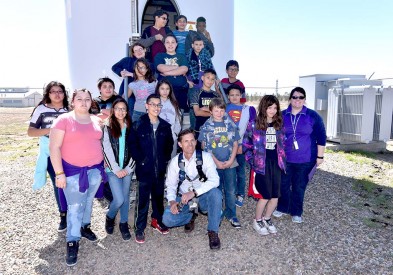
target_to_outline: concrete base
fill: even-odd
[[[327,142],[326,147],[328,149],[335,151],[362,151],[378,153],[381,152],[389,152],[387,151],[393,152],[393,140],[391,140],[387,142],[380,141],[376,142],[374,141],[367,144],[363,143],[349,143],[343,144],[331,142]]]

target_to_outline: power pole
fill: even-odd
[[[276,81],[276,97],[278,97],[278,78]]]

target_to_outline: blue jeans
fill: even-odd
[[[142,112],[136,111],[134,109],[132,117],[132,122],[134,122],[138,121],[141,116],[145,114],[146,114],[146,112]]]
[[[236,195],[239,195],[243,197],[245,196],[245,191],[246,179],[245,170],[246,166],[245,155],[243,154],[237,154],[236,157],[236,159],[239,165],[235,168],[236,170]]]
[[[310,162],[306,163],[286,163],[286,174],[282,172],[281,183],[281,196],[278,201],[277,210],[281,212],[289,214],[293,216],[301,216],[303,212],[303,205],[305,192],[308,182],[308,175],[311,170],[315,164],[314,162]]]
[[[132,173],[122,178],[118,178],[113,172],[107,172],[109,183],[112,191],[113,199],[110,204],[110,206],[107,215],[109,218],[114,219],[118,211],[120,210],[120,223],[128,222],[129,207],[130,201],[130,189],[132,178]]]
[[[129,114],[132,119],[133,112],[134,110],[135,100],[136,102],[135,96],[133,93],[128,99],[128,104]]]
[[[198,203],[199,209],[203,212],[208,212],[208,226],[207,230],[210,231],[218,232],[221,217],[222,201],[222,192],[218,188],[214,188],[203,194],[198,197],[199,201]],[[163,223],[168,227],[175,227],[184,225],[190,222],[194,212],[190,212],[188,204],[183,207],[182,211],[178,214],[172,214],[170,210],[170,206],[166,206],[163,217]],[[180,197],[178,197],[176,201],[180,201]]]
[[[87,171],[89,184],[89,188],[83,193],[79,192],[79,174],[73,176],[67,177],[66,182],[66,187],[64,191],[67,202],[67,233],[66,238],[67,242],[74,241],[79,241],[81,237],[80,228],[85,225],[90,224],[93,202],[93,200],[102,180],[101,173],[99,169],[91,169]]]
[[[50,160],[50,157],[48,157],[48,162],[47,171],[49,175],[52,182],[55,197],[59,213],[66,212],[61,210],[61,206],[59,198],[58,188],[55,183],[55,172],[53,168],[52,164]]]
[[[236,168],[228,168],[226,169],[217,169],[220,179],[220,183],[219,188],[223,193],[224,195],[225,207],[223,214],[223,216],[227,218],[228,220],[236,217],[236,207],[235,203],[236,199]]]

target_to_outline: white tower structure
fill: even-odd
[[[234,45],[234,0],[200,0],[196,1],[184,0],[119,0],[115,1],[99,0],[65,0],[68,52],[71,83],[72,89],[86,87],[96,95],[98,94],[96,83],[98,78],[105,76],[112,78],[116,84],[117,89],[120,85],[121,79],[111,71],[111,66],[126,55],[126,45],[132,37],[141,34],[145,26],[152,24],[150,15],[156,10],[161,8],[169,12],[170,28],[173,29],[175,16],[182,14],[186,16],[189,22],[195,22],[199,16],[205,17],[207,22],[207,29],[210,33],[215,47],[215,54],[213,58],[214,65],[219,77],[223,77],[225,73],[225,65],[228,60],[233,59]]]

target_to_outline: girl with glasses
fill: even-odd
[[[130,46],[130,57],[124,57],[118,62],[112,66],[112,71],[116,74],[124,79],[128,78],[127,85],[134,80],[134,76],[133,71],[136,60],[140,58],[145,58],[146,54],[146,47],[139,43],[140,42],[136,42]],[[135,97],[133,93],[132,96],[128,98],[129,113],[130,117],[132,117],[135,101]],[[124,85],[125,81],[122,81],[121,85],[119,89],[119,95],[123,97],[124,91]],[[154,66],[149,62],[150,67],[154,74]]]
[[[128,95],[129,99],[134,94],[136,99],[132,116],[132,121],[135,122],[144,114],[146,113],[145,103],[147,98],[150,94],[154,94],[157,83],[152,71],[147,60],[142,57],[135,62],[133,71],[134,75],[134,81],[128,85]]]
[[[43,99],[39,103],[32,112],[30,122],[27,133],[29,137],[39,137],[40,151],[38,156],[33,185],[33,190],[37,190],[45,185],[46,181],[46,174],[48,173],[52,182],[56,201],[59,213],[60,213],[60,222],[57,231],[62,233],[67,227],[67,223],[66,219],[67,209],[62,209],[59,198],[58,188],[55,183],[55,174],[49,155],[49,138],[50,128],[54,120],[61,114],[68,112],[68,96],[65,87],[62,83],[55,81],[51,81],[44,89]]]
[[[163,42],[165,37],[169,34],[173,34],[169,27],[167,27],[169,20],[169,15],[166,11],[162,10],[158,10],[153,14],[154,21],[154,25],[146,27],[141,35],[141,39],[138,42],[145,46],[147,49],[147,59],[153,63],[155,57],[158,53],[162,53],[166,51],[165,47]]]
[[[127,241],[131,238],[128,224],[128,220],[130,197],[130,189],[133,171],[133,162],[128,146],[128,142],[131,125],[131,120],[128,114],[128,108],[127,103],[124,98],[119,98],[113,103],[107,123],[104,127],[102,145],[106,167],[106,171],[113,197],[106,216],[105,229],[108,234],[113,234],[117,212],[120,211],[120,218],[119,229],[123,239]]]

